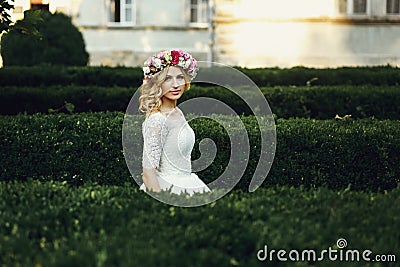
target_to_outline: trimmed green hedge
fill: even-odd
[[[62,85],[76,85],[85,86],[89,85],[106,86],[132,86],[136,87],[140,86],[143,77],[140,69],[136,68],[114,67],[116,68],[106,67],[76,67],[54,66],[47,66],[15,67],[12,66],[8,67],[0,68],[0,86],[39,86]]]
[[[323,69],[301,67],[301,66],[287,69],[275,68],[244,69],[240,68],[238,69],[247,75],[259,86],[288,85],[296,85],[300,86],[309,85],[382,85],[400,85],[400,75],[399,68],[390,66],[354,67],[327,68]]]
[[[304,117],[308,118],[325,119],[334,118],[336,114],[343,116],[350,113],[353,118],[375,117],[381,119],[400,119],[400,91],[398,86],[365,86],[340,86],[284,87],[280,86],[272,87],[264,87],[260,89],[270,104],[272,112],[279,118]],[[25,112],[29,114],[40,112],[47,113],[49,109],[58,110],[62,112],[69,112],[63,106],[65,102],[74,104],[74,112],[99,111],[120,111],[125,112],[131,98],[135,94],[136,88],[118,87],[76,86],[48,86],[44,87],[4,87],[0,89],[0,114],[9,115]],[[251,111],[246,104],[234,93],[222,87],[203,87],[193,86],[188,92],[183,95],[179,102],[194,98],[203,96],[217,99],[224,102],[232,108],[239,114],[250,115]],[[218,107],[208,106],[207,111],[211,113]],[[252,97],[247,92],[243,94]]]
[[[348,246],[342,250],[372,250],[371,259],[377,254],[396,255],[398,263],[400,257],[398,248],[400,221],[400,205],[394,205],[400,200],[400,187],[383,194],[356,192],[345,190],[333,191],[322,188],[312,190],[284,187],[274,187],[250,193],[235,190],[214,203],[196,208],[186,208],[172,207],[153,199],[129,184],[118,186],[102,186],[89,184],[79,187],[70,186],[60,182],[44,182],[31,181],[23,183],[13,182],[0,182],[0,222],[0,253],[2,266],[232,266],[293,266],[294,262],[278,262],[275,251],[273,261],[259,261],[256,253],[267,245],[268,251],[281,249],[290,250],[315,250],[318,256],[325,249],[338,249],[336,243],[339,238],[347,239]],[[340,260],[330,261],[326,252],[323,262],[297,262],[297,266],[337,266]],[[377,266],[375,262],[367,262],[362,261],[348,261],[345,266]],[[393,262],[386,262],[384,266],[398,266]]]
[[[114,68],[106,67],[65,67],[43,66],[36,66],[34,67],[10,67],[0,68],[0,86],[21,86],[76,85],[84,85],[138,87],[141,83],[143,75],[140,67],[132,68],[118,67]],[[363,85],[367,84],[376,85],[400,85],[400,72],[398,68],[387,66],[378,66],[376,67],[345,67],[333,69],[320,69],[300,67],[296,67],[288,69],[274,68],[251,69],[241,68],[236,68],[248,76],[259,86],[290,85],[304,86],[307,85]],[[201,68],[201,71],[206,73],[211,79],[214,75],[226,75],[217,69]]]
[[[373,119],[339,121],[331,120],[322,121],[303,119],[277,120],[277,146],[275,159],[270,173],[262,186],[267,187],[275,184],[314,187],[325,186],[334,189],[346,188],[349,184],[353,190],[375,190],[392,189],[398,185],[400,174],[400,121],[379,120]],[[2,160],[0,180],[25,180],[30,179],[67,181],[74,184],[81,184],[91,181],[107,184],[121,184],[132,180],[123,157],[121,140],[123,113],[112,112],[69,115],[2,116],[0,122],[0,156]],[[223,171],[229,160],[229,141],[222,126],[208,119],[196,119],[189,122],[196,133],[196,144],[191,159],[199,158],[198,144],[200,140],[207,137],[216,141],[219,150],[213,164],[197,174],[207,183],[217,178]],[[260,137],[257,133],[257,125],[254,117],[241,117],[248,129],[251,148],[250,161],[245,173],[237,188],[247,189],[256,166],[260,150]],[[139,116],[129,138],[141,138],[141,122],[144,116]],[[132,159],[140,166],[141,151],[135,152],[134,146]],[[230,121],[228,117],[219,118]]]
[[[50,108],[59,112],[68,113],[67,109],[63,108],[65,102],[70,103],[74,105],[73,112],[102,111],[121,111],[125,112],[128,106],[129,102],[137,89],[122,87],[108,87],[86,86],[47,86],[45,87],[4,87],[0,89],[0,114],[5,115],[14,115],[20,113],[26,113],[30,114],[37,113],[48,113]]]
[[[354,118],[362,118],[373,117],[381,119],[400,119],[400,88],[397,86],[373,86],[369,85],[357,86],[314,86],[310,87],[306,86],[299,87],[295,86],[286,86],[264,87],[260,88],[272,111],[279,118],[304,118],[327,119],[334,118],[337,113],[341,116],[350,115]],[[188,99],[203,96],[217,99],[224,102],[232,108],[239,114],[249,115],[253,114],[246,103],[242,99],[232,92],[227,89],[220,87],[210,87],[204,88],[198,87],[194,87],[182,96],[180,102],[184,101]],[[213,110],[218,110],[217,106],[207,106],[207,111],[213,114]],[[252,97],[243,87],[243,95],[247,97],[252,98]]]

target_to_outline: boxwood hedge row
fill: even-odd
[[[326,119],[333,118],[337,114],[342,116],[350,114],[355,118],[375,117],[381,119],[400,119],[400,89],[395,86],[365,86],[324,86],[302,87],[288,86],[262,87],[261,91],[268,102],[273,113],[279,118],[303,117],[307,118]],[[67,86],[47,86],[45,87],[4,87],[0,89],[0,114],[9,115],[25,112],[29,114],[38,113],[48,113],[50,109],[60,112],[68,112],[64,105],[70,102],[74,107],[73,112],[102,111],[120,111],[125,112],[129,102],[137,89],[129,87]],[[182,96],[179,102],[198,97],[207,97],[217,99],[227,104],[239,114],[249,115],[253,113],[244,101],[234,93],[223,87],[203,87],[194,86]],[[207,105],[207,109],[200,106],[197,109],[212,113],[220,107]],[[246,88],[242,88],[243,95],[251,99],[253,94],[246,93]]]
[[[276,125],[277,146],[275,158],[270,172],[262,186],[287,185],[313,187],[325,186],[334,189],[346,188],[350,185],[353,190],[381,190],[395,188],[399,182],[400,172],[400,155],[400,121],[368,119],[343,121],[298,119],[284,120],[279,118]],[[0,122],[0,156],[2,160],[0,181],[36,179],[45,181],[52,180],[65,181],[78,185],[90,181],[105,184],[122,184],[132,179],[125,162],[122,151],[121,134],[124,113],[114,112],[66,115],[34,115],[2,116]],[[217,156],[208,168],[197,173],[206,183],[211,182],[221,174],[229,162],[230,152],[230,143],[225,130],[215,122],[216,117],[199,119],[189,121],[196,134],[196,142],[191,159],[200,158],[198,146],[201,139],[210,138],[216,142],[218,150]],[[260,152],[260,143],[259,128],[254,117],[241,117],[247,128],[251,149],[249,162],[242,178],[236,188],[247,189],[257,164]],[[130,154],[125,154],[140,172],[141,151],[140,146],[142,116],[133,119],[128,140],[138,140],[136,146],[130,147]],[[236,127],[232,119],[226,116],[218,117],[231,123],[234,134]]]
[[[0,222],[0,252],[2,266],[270,266],[293,266],[293,261],[283,262],[278,260],[275,253],[272,260],[259,261],[256,253],[267,245],[269,252],[273,249],[298,250],[315,250],[319,258],[322,250],[337,249],[336,243],[339,238],[347,239],[348,246],[342,251],[357,250],[361,253],[366,249],[371,250],[371,260],[378,254],[395,255],[398,263],[399,255],[398,247],[400,220],[400,205],[394,205],[400,198],[400,187],[386,193],[358,192],[345,190],[334,191],[323,188],[308,190],[284,186],[260,189],[251,194],[236,190],[217,201],[208,205],[192,209],[175,207],[156,201],[130,184],[115,186],[89,184],[79,187],[70,186],[66,183],[29,181],[25,182],[0,182]],[[323,261],[299,261],[298,266],[336,266],[340,260],[338,251],[331,256],[338,256],[336,261],[330,261],[326,252]],[[360,256],[360,261],[345,261],[347,266],[377,266],[375,261],[366,262]],[[384,262],[385,266],[397,266],[395,262]]]
[[[141,68],[115,67],[117,68],[103,67],[67,67],[45,66],[21,67],[11,67],[0,68],[0,86],[28,86],[61,85],[72,85],[123,86],[125,87],[130,86],[138,87],[141,83],[143,74]],[[259,86],[288,85],[357,85],[369,84],[376,85],[400,85],[400,73],[398,68],[389,66],[377,66],[375,67],[346,67],[331,69],[320,69],[301,67],[296,67],[287,69],[275,68],[248,69],[244,68],[236,68],[240,71],[247,75]],[[230,75],[220,71],[218,68],[200,68],[211,80],[214,75]]]
[[[373,86],[369,85],[351,86],[345,86],[314,86],[310,87],[306,86],[286,86],[262,87],[260,89],[265,98],[268,102],[272,112],[279,118],[294,118],[298,117],[320,119],[329,119],[333,118],[338,114],[341,116],[350,115],[354,118],[362,118],[373,117],[381,119],[400,119],[400,109],[398,103],[400,103],[400,91],[398,86]],[[217,99],[225,103],[235,110],[238,114],[251,115],[257,107],[249,107],[240,97],[227,89],[222,87],[212,87],[202,88],[196,87],[191,89],[183,95],[180,101],[203,96]],[[251,99],[258,96],[248,92],[243,86],[241,89],[241,95]],[[211,115],[215,110],[219,110],[219,104],[213,106],[207,105],[207,110]],[[253,103],[259,103],[259,101],[253,101]],[[197,109],[201,110],[201,106]]]

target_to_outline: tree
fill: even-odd
[[[9,12],[13,7],[13,5],[6,0],[0,0],[0,34],[4,32],[10,31],[8,30],[10,29],[12,22],[11,17],[9,13]]]
[[[0,35],[15,30],[20,32],[24,34],[30,34],[38,36],[40,35],[36,28],[37,24],[42,21],[39,10],[29,10],[24,12],[24,23],[17,23],[17,24],[13,22],[10,15],[10,11],[14,8],[14,4],[8,0],[0,0]]]
[[[52,14],[47,11],[36,10],[32,12],[39,12],[43,20],[37,23],[37,29],[41,36],[24,34],[23,30],[12,30],[3,37],[1,51],[4,66],[17,65],[29,66],[41,64],[68,65],[83,66],[87,64],[89,56],[85,48],[85,44],[82,35],[79,31],[72,23],[71,18],[61,13]],[[16,22],[14,27],[17,29],[25,29],[28,22],[24,19]]]

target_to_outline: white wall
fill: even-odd
[[[235,25],[225,26],[223,32],[217,38],[217,42],[224,42],[219,48],[226,52],[219,54],[218,60],[230,64],[251,67],[274,66],[287,67],[299,65],[318,67],[334,67],[346,65],[383,65],[387,64],[400,65],[400,25],[367,25],[358,25],[334,23],[310,22],[245,22]]]
[[[185,9],[187,8],[185,0],[162,1],[158,0],[151,0],[141,1],[137,1],[138,5],[138,22],[140,25],[157,26],[182,26],[187,25],[187,14],[184,13]]]
[[[164,27],[162,30],[158,30],[142,28],[128,30],[114,29],[84,29],[83,34],[86,41],[86,47],[90,54],[90,65],[111,65],[109,66],[121,65],[130,66],[141,65],[147,57],[156,52],[163,49],[181,48],[188,51],[197,56],[199,60],[207,60],[209,49],[208,42],[209,34],[207,31],[174,29],[173,27],[169,29]]]
[[[106,7],[106,0],[73,0],[71,9],[73,10],[72,12],[73,20],[76,25],[81,27],[90,26],[106,26],[108,21],[108,13]]]
[[[211,51],[210,46],[210,30],[202,28],[189,27],[189,1],[185,0],[176,0],[164,1],[156,0],[136,1],[136,23],[133,25],[119,25],[108,22],[108,13],[107,0],[74,0],[76,11],[74,21],[79,27],[85,39],[86,48],[90,55],[90,65],[105,65],[114,66],[118,65],[133,66],[142,65],[144,60],[152,54],[162,49],[181,48],[189,51],[198,56],[199,60],[207,60]]]
[[[228,64],[249,67],[290,67],[300,65],[312,67],[330,67],[364,65],[400,65],[400,15],[386,15],[386,0],[368,0],[370,15],[353,15],[339,14],[339,0],[243,0],[239,1],[217,0],[216,5],[214,52],[217,61]]]

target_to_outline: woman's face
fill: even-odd
[[[185,89],[186,85],[185,77],[182,71],[179,67],[174,66],[170,66],[166,75],[166,77],[164,81],[161,86],[163,96],[161,97],[164,99],[173,100],[171,101],[177,100],[181,97]]]

